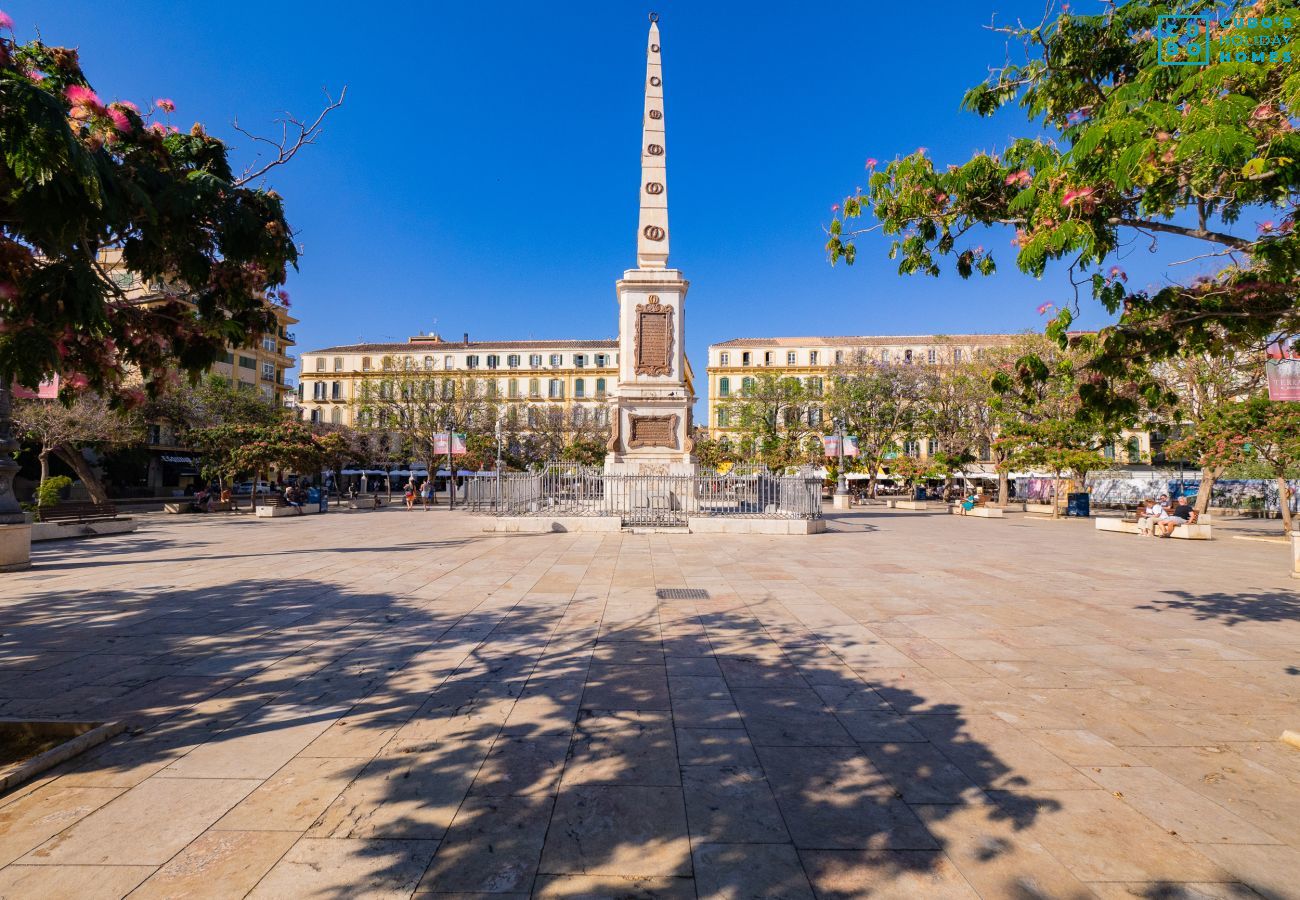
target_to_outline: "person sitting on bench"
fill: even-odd
[[[1169,507],[1169,498],[1167,494],[1161,494],[1157,501],[1140,511],[1138,522],[1141,533],[1153,533],[1153,524],[1165,515]]]
[[[1196,522],[1198,515],[1184,496],[1177,500],[1176,505],[1155,521],[1152,527],[1152,535],[1165,538],[1169,538],[1174,530],[1180,525]]]
[[[980,504],[980,499],[977,493],[973,491],[961,501],[961,508],[964,513],[968,513]]]
[[[284,491],[283,498],[286,505],[294,507],[299,515],[304,514],[303,506],[304,496],[296,486],[290,485]]]

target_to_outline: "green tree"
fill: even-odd
[[[95,502],[108,503],[107,491],[81,451],[87,447],[102,450],[142,440],[144,433],[141,417],[136,412],[112,409],[107,401],[95,394],[83,393],[65,403],[58,400],[23,400],[14,405],[13,416],[18,434],[35,445],[40,468],[40,481],[42,485],[49,477],[49,461],[51,456],[57,456],[75,472]]]
[[[819,439],[823,425],[821,414],[823,398],[819,392],[799,378],[764,372],[744,379],[739,394],[719,402],[725,405],[741,436],[741,447],[773,469],[810,462],[815,457],[820,460],[820,450],[812,447],[812,439]]]
[[[304,474],[314,474],[320,471],[325,460],[339,451],[334,441],[314,434],[304,423],[283,421],[271,425],[224,424],[195,429],[190,432],[190,438],[203,454],[205,474],[216,474],[224,480],[233,481],[246,474],[253,477],[252,507],[257,507],[257,483],[274,469],[289,470]]]
[[[923,149],[873,170],[867,189],[847,198],[830,227],[829,260],[853,263],[862,231],[878,229],[894,238],[889,251],[903,273],[939,274],[941,258],[949,258],[960,277],[995,272],[994,253],[977,243],[976,232],[999,226],[1015,228],[1016,266],[1038,277],[1055,261],[1085,275],[1093,297],[1118,320],[1094,334],[1069,334],[1080,298],[1065,302],[1047,332],[1062,345],[1076,345],[1088,355],[1077,386],[1087,413],[1127,419],[1166,399],[1148,363],[1190,353],[1220,355],[1300,332],[1300,237],[1295,233],[1295,196],[1300,184],[1300,137],[1290,117],[1300,106],[1300,84],[1280,54],[1300,58],[1300,47],[1290,29],[1296,13],[1280,0],[1262,0],[1248,7],[1252,26],[1236,16],[1245,5],[1214,0],[1108,3],[1095,15],[1066,10],[1038,24],[999,28],[1024,50],[1025,62],[1003,64],[965,94],[964,108],[984,116],[1018,104],[1028,117],[1028,133],[998,152],[981,152],[957,166],[936,166]],[[1131,289],[1115,258],[1120,247],[1135,240],[1158,250],[1157,237],[1171,234],[1198,243],[1215,270],[1148,289]],[[1212,63],[1200,66],[1160,65],[1159,15],[1206,14],[1216,20],[1210,35]],[[1275,37],[1277,46],[1235,55],[1233,40]],[[855,231],[855,220],[870,215],[877,223]]]
[[[251,183],[316,138],[322,118],[297,130],[262,168],[235,175],[225,145],[197,124],[186,134],[153,117],[174,110],[171,100],[160,100],[145,114],[129,101],[103,102],[91,87],[74,50],[0,36],[0,321],[0,494],[0,517],[16,513],[8,483],[15,467],[5,454],[12,446],[9,421],[10,384],[30,386],[59,373],[68,392],[93,391],[115,403],[137,405],[169,383],[176,369],[189,373],[207,370],[231,346],[240,346],[276,325],[273,304],[289,301],[281,286],[298,253],[278,195]],[[157,303],[139,304],[113,277],[108,264],[114,259],[149,283],[163,282],[179,289]]]
[[[999,440],[1006,448],[1004,465],[1048,470],[1053,474],[1053,518],[1059,518],[1063,498],[1062,485],[1063,477],[1068,474],[1077,479],[1084,490],[1089,472],[1105,468],[1108,462],[1097,449],[1096,435],[1073,419],[1054,420],[1026,421],[1009,425]]]
[[[828,416],[843,422],[846,433],[857,437],[859,449],[858,466],[873,477],[869,489],[872,498],[876,493],[876,475],[888,454],[897,452],[903,442],[912,438],[916,430],[921,392],[921,369],[915,366],[876,363],[862,352],[835,370],[827,390],[826,403]]]

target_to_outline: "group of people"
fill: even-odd
[[[413,507],[418,496],[424,509],[429,510],[433,498],[432,479],[426,479],[417,486],[413,478],[406,483],[403,493],[405,508],[410,511]]]
[[[191,500],[191,509],[195,512],[211,512],[213,504],[229,504],[231,500],[231,492],[229,488],[218,490],[216,485],[205,485],[195,492]]]
[[[1168,494],[1161,494],[1156,500],[1146,499],[1139,506],[1138,521],[1141,532],[1156,537],[1169,538],[1178,526],[1196,522],[1198,514],[1193,508],[1188,497],[1182,496],[1172,503]]]

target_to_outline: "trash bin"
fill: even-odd
[[[1090,494],[1082,492],[1067,493],[1067,508],[1066,515],[1073,517],[1090,517]]]
[[[927,500],[927,490],[925,486],[916,486],[914,492],[914,500],[923,502]]]

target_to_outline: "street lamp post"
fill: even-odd
[[[455,482],[453,465],[452,444],[453,438],[452,423],[448,421],[445,428],[447,445],[448,492],[448,507],[449,511],[454,510],[455,494]]]
[[[834,421],[837,437],[838,477],[833,502],[835,509],[849,509],[849,493],[847,477],[845,469],[845,424],[842,418],[838,418]]]

